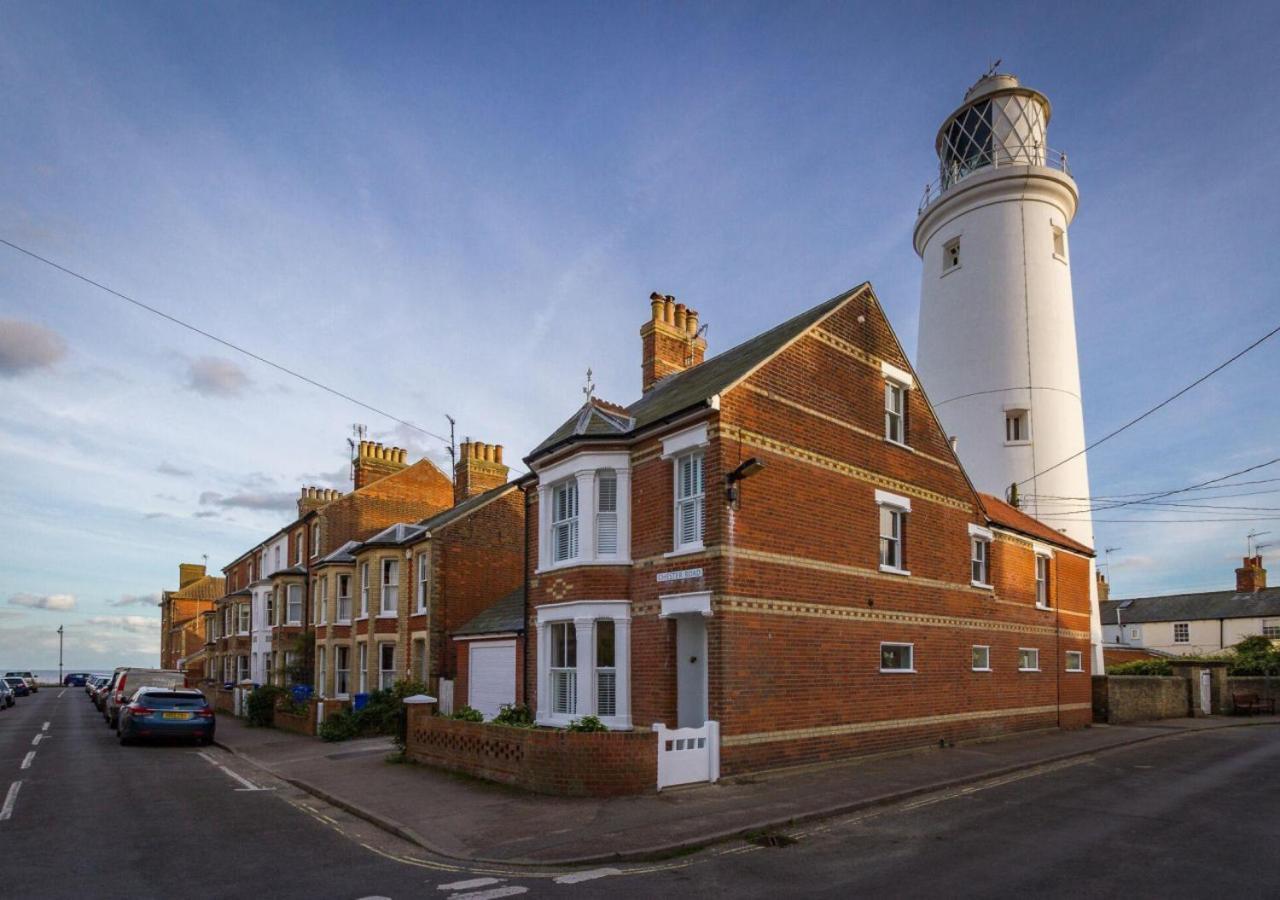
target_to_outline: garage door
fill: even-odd
[[[515,703],[515,640],[511,641],[472,642],[469,651],[469,705],[483,713],[487,720],[498,714],[501,705]]]

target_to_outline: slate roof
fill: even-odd
[[[1242,593],[1231,590],[1113,600],[1100,603],[1101,620],[1104,625],[1116,625],[1116,611],[1120,610],[1120,624],[1238,618],[1280,617],[1280,586],[1254,592]]]
[[[500,599],[458,629],[452,632],[453,636],[463,636],[517,632],[524,632],[524,590],[521,586]]]
[[[731,386],[803,333],[867,287],[866,282],[804,312],[688,370],[665,377],[642,397],[625,409],[632,421],[631,433],[674,416],[702,403]],[[530,461],[573,439],[622,437],[620,432],[605,433],[597,421],[597,432],[577,432],[578,425],[588,411],[589,402],[539,444],[525,459]]]
[[[1047,524],[1012,506],[994,495],[980,493],[979,497],[989,520],[1000,527],[1006,528],[1035,539],[1050,543],[1091,556],[1095,555],[1094,551],[1086,545],[1071,538]]]
[[[356,562],[352,551],[359,546],[359,541],[350,540],[318,561],[317,565],[334,564],[348,564]]]
[[[417,525],[402,523],[396,523],[386,528],[364,541],[361,546],[396,545],[402,544],[422,535],[425,530],[421,525]]]

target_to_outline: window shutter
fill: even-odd
[[[617,535],[617,484],[616,475],[611,471],[605,471],[600,474],[598,481],[598,500],[596,550],[599,555],[614,555],[618,552]]]
[[[597,676],[597,709],[596,714],[600,716],[611,716],[616,715],[616,671],[598,671]]]

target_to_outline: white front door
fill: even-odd
[[[486,720],[495,717],[503,704],[514,704],[516,671],[515,662],[515,640],[485,642],[471,642],[469,653],[468,682],[468,705],[484,714]]]
[[[677,669],[677,710],[678,728],[700,728],[707,721],[707,636],[706,619],[700,614],[676,615],[677,631],[676,639]]]

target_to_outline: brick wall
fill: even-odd
[[[523,729],[459,721],[435,716],[430,706],[411,708],[406,755],[414,761],[521,788],[541,794],[602,797],[631,795],[656,790],[657,758],[656,733],[643,731],[579,734],[547,729]]]
[[[1227,680],[1227,689],[1229,693],[1255,693],[1264,699],[1280,700],[1280,677],[1244,676],[1229,676]],[[1276,705],[1280,706],[1280,701]]]
[[[1169,718],[1181,718],[1191,715],[1191,685],[1187,678],[1167,676],[1095,676],[1092,680],[1093,721],[1113,724]]]

